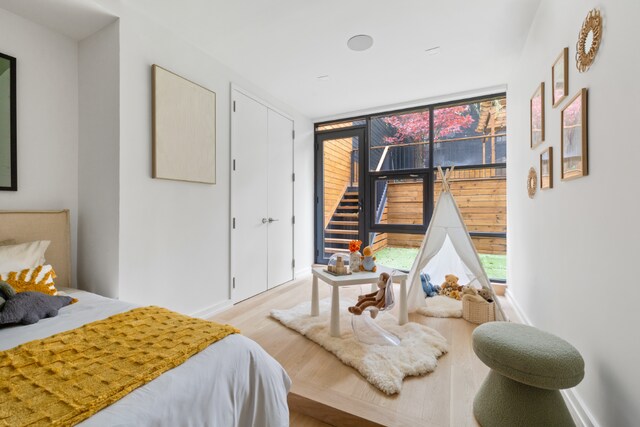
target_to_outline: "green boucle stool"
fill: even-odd
[[[484,427],[543,426],[571,426],[575,425],[559,390],[576,386],[584,378],[584,362],[578,351],[570,344],[558,337],[530,326],[506,322],[490,322],[477,327],[473,333],[473,350],[477,355],[491,370],[474,399],[474,415],[479,424]]]

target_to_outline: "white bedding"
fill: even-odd
[[[283,368],[255,342],[241,335],[233,334],[215,343],[182,364],[136,390],[83,422],[80,426],[221,426],[289,426],[287,396],[291,383]],[[33,325],[11,327],[0,329],[0,350],[7,350],[23,343],[75,328],[131,309],[134,305],[81,291],[74,290],[67,292],[80,301],[62,309],[57,317],[43,320]]]

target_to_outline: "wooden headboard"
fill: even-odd
[[[51,242],[45,254],[46,262],[53,266],[57,276],[56,285],[62,287],[71,287],[71,252],[70,229],[70,220],[69,209],[59,211],[0,211],[0,241],[13,239],[18,243],[22,243],[39,240],[50,240]]]

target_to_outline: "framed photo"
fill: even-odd
[[[17,97],[16,72],[16,58],[0,53],[0,191],[17,191],[17,115],[16,101]]]
[[[588,93],[587,89],[583,88],[568,103],[563,109],[561,115],[561,180],[567,180],[574,179],[588,175],[588,134],[587,111],[587,97]]]
[[[552,66],[552,104],[554,108],[558,106],[562,100],[568,96],[568,48],[565,47]]]
[[[530,101],[530,144],[531,148],[534,148],[545,141],[545,133],[544,90],[544,82],[542,82],[533,95]]]
[[[540,185],[541,189],[549,189],[553,188],[553,148],[549,147],[540,154]]]

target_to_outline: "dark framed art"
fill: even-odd
[[[17,128],[16,105],[16,58],[0,53],[0,190],[9,191],[17,191]]]

